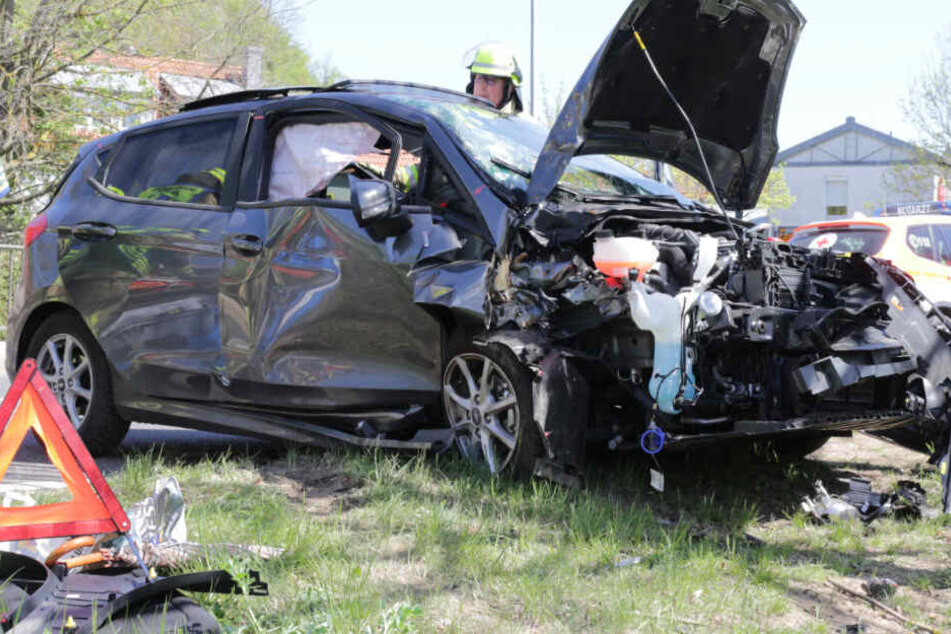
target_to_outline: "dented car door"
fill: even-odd
[[[221,400],[288,411],[307,409],[310,414],[331,410],[400,407],[432,399],[439,389],[440,339],[439,323],[413,303],[413,288],[407,273],[418,252],[411,235],[383,239],[358,225],[351,210],[347,178],[355,174],[366,177],[389,174],[389,158],[375,146],[387,145],[399,152],[398,138],[384,125],[343,104],[336,108],[323,105],[319,111],[259,113],[252,131],[252,164],[244,170],[251,187],[241,190],[247,200],[238,204],[225,233],[225,258],[219,294],[222,344],[217,369],[217,386]],[[416,232],[428,219],[418,218]]]
[[[248,118],[230,115],[205,118],[191,122],[151,127],[121,139],[115,148],[101,152],[99,171],[82,186],[82,203],[69,207],[58,230],[64,255],[60,258],[60,271],[66,293],[96,335],[116,373],[116,391],[131,390],[139,395],[204,401],[209,395],[209,378],[219,349],[218,338],[217,285],[222,263],[221,241],[236,190],[235,173]]]

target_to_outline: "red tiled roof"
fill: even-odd
[[[219,79],[243,84],[243,69],[235,66],[226,66],[205,62],[170,58],[112,54],[102,51],[96,51],[85,62],[95,65],[107,66],[118,69],[142,71],[153,85],[158,86],[159,73],[168,73],[208,79]]]

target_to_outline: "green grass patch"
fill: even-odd
[[[818,474],[812,462],[795,467],[743,465],[735,469],[680,461],[668,471],[668,492],[656,495],[645,486],[644,466],[631,457],[607,460],[591,473],[586,491],[570,491],[546,482],[487,478],[454,458],[292,448],[276,459],[236,454],[189,461],[170,460],[157,451],[130,457],[124,472],[109,481],[126,505],[149,495],[156,477],[175,474],[187,499],[189,539],[196,542],[259,544],[286,548],[284,555],[267,562],[216,555],[189,565],[189,570],[224,568],[239,576],[255,568],[270,585],[270,597],[196,595],[233,632],[665,632],[827,632],[835,629],[804,612],[790,597],[790,584],[821,587],[828,577],[890,576],[913,590],[941,594],[951,587],[947,548],[950,527],[946,518],[916,522],[881,521],[870,527],[854,524],[814,525],[796,511],[798,500]],[[926,622],[931,614],[903,595],[893,603]],[[936,627],[951,626],[951,613],[941,608]]]

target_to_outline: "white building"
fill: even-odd
[[[850,115],[844,124],[778,153],[776,164],[785,166],[785,175],[789,189],[797,201],[788,209],[777,212],[781,230],[785,231],[810,222],[851,216],[855,212],[867,213],[884,206],[917,201],[930,201],[933,196],[930,185],[915,193],[899,193],[890,188],[886,176],[894,164],[913,164],[918,162],[923,151],[916,146],[857,123]]]

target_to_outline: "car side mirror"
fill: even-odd
[[[398,202],[395,188],[392,183],[376,179],[360,179],[350,175],[348,179],[351,196],[351,207],[358,226],[368,229],[375,239],[397,236],[409,229],[412,223]]]

